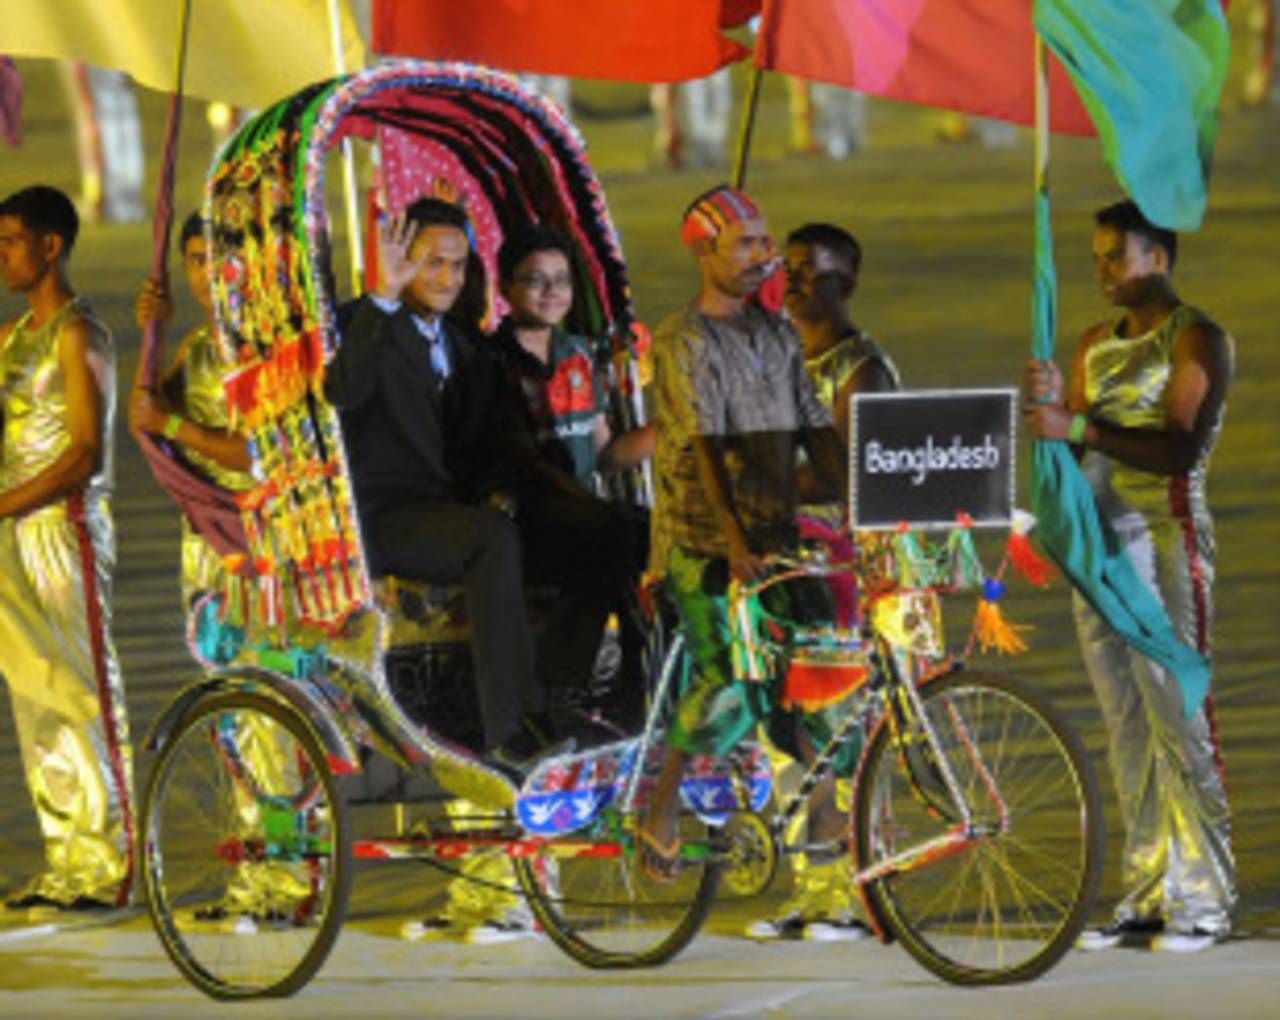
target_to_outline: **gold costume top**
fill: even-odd
[[[186,417],[197,424],[212,429],[227,429],[229,418],[222,382],[226,367],[221,360],[218,348],[208,327],[200,327],[191,334],[182,363],[183,402]],[[182,589],[184,605],[189,607],[191,598],[199,592],[221,589],[222,584],[222,564],[219,556],[191,526],[184,516],[182,522]],[[228,468],[188,447],[182,452],[192,463],[218,485],[233,491],[243,491],[253,483],[251,473]]]
[[[816,357],[805,360],[805,367],[813,381],[820,401],[835,414],[835,399],[849,381],[868,360],[878,361],[890,375],[895,389],[900,389],[901,383],[899,373],[891,358],[866,334],[860,332],[842,339]]]
[[[1091,345],[1085,357],[1085,396],[1092,416],[1120,427],[1163,431],[1170,426],[1163,398],[1171,376],[1173,347],[1177,337],[1191,322],[1208,321],[1202,312],[1182,304],[1153,329],[1137,337],[1105,336]],[[1130,513],[1168,515],[1171,511],[1169,476],[1132,467],[1095,450],[1087,450],[1080,464],[1105,514],[1114,521]],[[1209,458],[1222,426],[1225,402],[1211,428],[1198,462],[1185,476],[1186,511],[1197,517],[1207,517],[1205,482]],[[1234,342],[1227,336],[1231,362],[1234,367]]]
[[[97,379],[101,401],[101,434],[108,439],[102,444],[100,468],[88,479],[84,490],[85,504],[92,507],[110,497],[114,476],[113,442],[115,409],[115,368],[112,338],[106,327],[94,317],[86,302],[77,297],[64,304],[40,329],[32,329],[30,311],[19,319],[0,353],[0,406],[4,407],[3,446],[0,450],[0,490],[7,490],[29,481],[50,466],[68,447],[66,380],[59,361],[58,336],[65,323],[74,316],[83,319],[89,326],[91,351],[102,356],[102,375]]]
[[[227,429],[230,422],[223,387],[223,377],[227,370],[221,359],[219,351],[212,335],[207,327],[200,327],[191,334],[182,364],[183,402],[186,417],[199,425],[213,429]],[[184,455],[211,479],[224,488],[241,491],[249,487],[253,481],[251,474],[222,466],[214,460],[189,449],[184,449]]]
[[[897,369],[889,356],[865,333],[856,332],[841,339],[817,356],[804,360],[805,369],[812,380],[820,401],[836,416],[836,399],[851,379],[867,361],[879,361],[890,377],[895,390],[901,388],[901,380]],[[847,507],[841,503],[811,504],[804,505],[799,509],[803,515],[819,519],[835,529],[842,528],[846,520]],[[802,459],[807,460],[805,452],[801,451]]]

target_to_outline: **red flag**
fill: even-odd
[[[582,0],[373,0],[372,49],[378,53],[477,62],[509,70],[604,79],[650,82],[673,82],[706,76],[725,64],[748,56],[747,49],[720,34],[721,0],[615,0],[594,4],[584,13]]]
[[[1030,125],[1034,119],[1034,32],[1032,24],[1032,0],[766,0],[755,55],[755,65],[803,78],[834,83],[873,95]],[[1050,57],[1050,113],[1052,130],[1076,134],[1094,134],[1093,126],[1062,66]]]

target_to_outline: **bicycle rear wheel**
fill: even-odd
[[[250,691],[214,696],[198,704],[167,739],[150,775],[142,805],[142,860],[147,907],[169,958],[192,984],[216,1000],[288,995],[303,987],[324,962],[341,928],[350,884],[350,848],[345,805],[318,740],[305,720],[272,698]]]
[[[1001,984],[1032,980],[1056,963],[1079,935],[1097,890],[1103,857],[1103,817],[1097,780],[1079,739],[1047,701],[1007,677],[960,671],[928,683],[920,691],[924,715],[967,806],[972,824],[964,840],[957,837],[965,825],[920,719],[911,712],[903,732],[896,735],[887,715],[867,747],[855,793],[855,828],[858,870],[883,869],[866,887],[881,918],[918,962],[945,980],[962,985]]]
[[[633,836],[639,818],[609,810],[579,839],[568,837],[548,843],[537,854],[515,860],[516,872],[533,911],[552,940],[572,958],[591,968],[633,968],[657,965],[672,958],[694,939],[712,905],[721,867],[711,854],[707,826],[694,815],[682,811],[679,829],[685,853],[676,880],[668,884],[653,883],[640,872]]]

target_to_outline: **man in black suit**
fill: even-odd
[[[341,311],[342,345],[326,369],[324,394],[339,410],[370,571],[374,576],[395,575],[435,582],[462,581],[470,626],[475,676],[488,757],[500,765],[521,770],[552,747],[544,690],[534,675],[532,642],[523,599],[520,543],[513,518],[517,496],[536,467],[536,454],[510,415],[511,402],[501,370],[465,312],[469,268],[473,295],[482,270],[468,243],[465,214],[455,205],[425,197],[382,225],[379,238],[380,267],[378,288]]]

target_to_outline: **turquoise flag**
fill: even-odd
[[[1195,229],[1201,223],[1216,129],[1217,105],[1225,73],[1229,43],[1219,0],[1036,0],[1032,13],[1038,31],[1069,72],[1097,128],[1107,162],[1122,185],[1151,221],[1174,230]],[[1178,677],[1186,717],[1196,714],[1208,690],[1210,674],[1208,659],[1179,640],[1161,603],[1140,580],[1106,520],[1099,513],[1094,497],[1065,441],[1035,441],[1031,452],[1032,508],[1038,519],[1038,538],[1076,588],[1125,640]],[[1032,309],[1032,356],[1051,360],[1056,340],[1057,298],[1047,188],[1043,180],[1037,187],[1035,273]]]
[[[1121,185],[1152,222],[1172,230],[1196,230],[1201,222],[1217,128],[1217,110],[1228,62],[1230,42],[1221,0],[1034,0],[1033,18],[1037,31],[1065,67],[1098,132],[1105,158]]]

